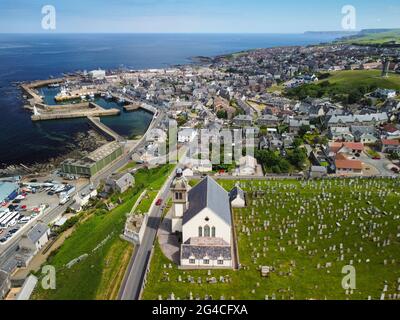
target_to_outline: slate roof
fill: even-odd
[[[229,246],[198,246],[186,245],[182,245],[181,250],[181,259],[190,259],[193,255],[197,259],[204,259],[206,256],[212,260],[216,260],[221,257],[225,260],[232,260],[231,247]]]
[[[40,223],[38,224],[37,224],[28,232],[27,237],[34,243],[35,243],[47,232],[48,228],[45,224]]]
[[[244,200],[245,198],[245,194],[243,190],[239,187],[236,187],[232,189],[229,195],[230,195],[230,201],[232,201],[238,197]]]
[[[343,123],[366,122],[370,122],[374,120],[377,121],[388,121],[388,117],[386,113],[374,113],[376,114],[356,115],[336,116],[335,115],[331,117],[328,123],[331,124]]]
[[[212,211],[231,227],[232,225],[231,214],[229,198],[229,194],[216,182],[210,177],[206,177],[197,185],[189,191],[189,208],[183,216],[183,224],[187,223],[201,211],[206,208],[208,208]]]

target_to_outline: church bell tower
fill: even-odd
[[[183,175],[182,169],[177,169],[176,176],[171,186],[172,200],[173,204],[172,211],[172,233],[182,232],[182,221],[183,215],[188,208],[188,193],[189,189],[187,181]]]

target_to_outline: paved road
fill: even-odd
[[[158,229],[160,225],[163,211],[162,208],[154,205],[154,204],[158,199],[162,198],[165,205],[169,195],[170,186],[175,176],[176,170],[177,168],[182,167],[182,161],[186,156],[188,149],[187,147],[183,147],[180,151],[179,157],[180,161],[171,173],[162,187],[149,212],[149,219],[141,244],[136,248],[126,272],[126,275],[121,287],[119,297],[120,300],[139,300],[140,293],[153,246],[156,238]]]
[[[149,217],[142,243],[137,248],[135,253],[132,258],[127,274],[126,280],[124,282],[120,292],[120,300],[138,300],[147,266],[159,226],[161,221],[162,211],[161,207],[154,205],[149,213]],[[175,171],[174,171],[167,180],[157,198],[161,198],[164,202],[168,198],[169,192],[169,187],[175,175]]]
[[[387,167],[392,164],[385,156],[384,154],[380,154],[382,158],[379,160],[374,160],[364,153],[362,153],[359,159],[361,161],[365,163],[370,166],[374,167],[378,172],[380,176],[392,176],[396,175],[390,170]]]
[[[127,165],[131,160],[132,155],[139,149],[145,145],[147,133],[152,129],[158,126],[162,120],[165,114],[162,110],[158,114],[150,125],[146,133],[131,150],[128,151],[124,156],[93,178],[91,179],[90,183],[96,188],[99,186],[100,182],[115,172]],[[0,244],[0,268],[17,252],[19,248],[18,244],[22,236],[30,230],[32,223],[25,226],[26,231],[9,239],[5,244]],[[71,200],[64,205],[59,206],[44,215],[39,219],[46,224],[48,224],[55,220],[64,213],[74,200]],[[85,185],[76,192],[78,193],[89,185]],[[75,193],[70,197],[73,199]]]

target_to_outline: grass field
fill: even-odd
[[[338,42],[345,43],[356,44],[365,45],[370,44],[377,45],[381,45],[393,41],[397,43],[400,43],[400,29],[396,29],[398,30],[393,30],[385,32],[375,33],[371,33],[363,35],[361,35],[358,37],[353,38],[344,40]]]
[[[191,293],[194,298],[204,299],[207,294],[214,299],[266,299],[316,299],[380,299],[383,290],[386,289],[386,298],[395,293],[399,294],[400,262],[400,215],[399,211],[400,189],[400,181],[385,179],[366,180],[352,179],[331,180],[306,182],[294,181],[261,181],[241,182],[241,186],[247,191],[248,207],[234,210],[235,224],[238,236],[241,270],[237,271],[226,270],[212,271],[209,277],[208,270],[182,271],[175,266],[169,267],[169,262],[163,255],[157,245],[153,258],[146,288],[144,294],[144,299],[166,299],[173,292],[176,298],[188,299]],[[352,263],[356,271],[356,291],[346,293],[341,284],[343,279],[342,268]],[[261,277],[259,266],[269,266],[275,269],[268,278]],[[228,191],[233,187],[234,181],[222,181],[221,183]],[[217,285],[206,282],[212,276],[218,280]],[[220,283],[220,276],[231,280],[227,283]],[[194,277],[194,283],[188,283],[188,276]],[[201,284],[196,283],[200,276]],[[264,193],[257,195],[256,190]],[[180,275],[182,282],[178,281]]]
[[[49,258],[46,264],[53,265],[56,269],[57,290],[44,290],[38,285],[32,299],[69,300],[116,299],[120,285],[131,256],[133,248],[131,244],[120,239],[120,235],[124,227],[126,217],[142,191],[146,188],[151,191],[160,189],[172,168],[170,165],[158,169],[138,171],[135,177],[135,187],[129,190],[125,194],[112,196],[116,200],[120,198],[123,203],[110,212],[100,208],[88,211],[85,220],[80,222],[71,236],[67,238],[59,250]],[[89,254],[87,258],[68,269],[66,264],[84,254]]]
[[[345,103],[352,103],[359,102],[363,99],[365,94],[372,92],[378,88],[393,89],[400,91],[400,75],[396,74],[391,74],[387,77],[381,77],[381,70],[350,70],[348,71],[342,71],[332,72],[330,77],[327,78],[316,83],[303,85],[296,88],[288,89],[285,94],[291,98],[303,99],[307,97],[318,98],[329,97],[336,101],[339,101]]]
[[[374,85],[381,88],[393,89],[400,90],[400,76],[396,74],[391,74],[387,77],[381,77],[381,70],[351,70],[347,71],[342,71],[332,72],[332,76],[327,79],[331,84],[339,86],[343,89],[347,88],[350,86],[359,86],[361,85],[372,86]],[[324,81],[320,81],[320,83]]]

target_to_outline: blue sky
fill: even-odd
[[[78,32],[82,33],[101,32],[133,32],[142,33],[151,32],[155,33],[166,32],[239,33],[300,33],[306,31],[317,31],[340,30],[342,17],[341,10],[344,5],[353,5],[357,10],[357,29],[370,28],[400,28],[400,0],[382,0],[378,1],[364,0],[282,0],[278,1],[260,0],[117,0],[0,0],[0,32],[50,32],[42,30],[41,25],[42,16],[41,9],[44,5],[52,5],[56,8],[57,20],[57,28],[54,32]]]

